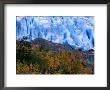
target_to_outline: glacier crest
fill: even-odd
[[[82,48],[80,49],[85,50],[94,49],[94,17],[92,16],[87,16],[89,17],[83,16],[17,16],[16,19],[16,38],[19,39],[23,38],[23,36],[29,36],[32,40],[36,38],[42,38],[56,43],[60,43],[62,44],[66,42],[75,48]]]

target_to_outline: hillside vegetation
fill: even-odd
[[[82,59],[83,55],[83,52],[79,50],[72,50],[72,47],[71,49],[66,47],[66,46],[59,44],[52,43],[48,41],[41,39],[36,39],[31,43],[25,40],[25,37],[24,39],[16,41],[16,74],[93,74],[94,72],[94,65],[92,64],[88,64],[88,58],[85,58],[85,60]]]

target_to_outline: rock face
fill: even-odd
[[[51,41],[54,43],[57,43],[62,44],[66,43],[66,46],[70,47],[71,46],[76,49],[79,48],[84,51],[91,49],[94,49],[94,17],[90,16],[89,17],[83,16],[85,17],[79,16],[76,17],[72,16],[41,16],[43,17],[35,16],[26,16],[20,17],[22,16],[17,16],[16,19],[16,38],[18,39],[22,39],[24,35],[25,36],[28,36],[30,42],[35,39],[37,38],[41,38],[46,40]]]

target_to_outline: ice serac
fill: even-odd
[[[32,40],[36,38],[42,38],[51,41],[55,43],[61,43],[59,44],[67,43],[75,48],[79,48],[83,50],[95,49],[94,48],[94,17],[92,16],[22,16],[17,16],[16,19],[16,38],[19,39],[23,38],[23,36],[27,36]]]

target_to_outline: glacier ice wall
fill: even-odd
[[[94,49],[94,17],[92,16],[17,16],[16,19],[16,39],[20,39],[24,37],[22,36],[29,36],[32,40],[36,38],[42,38],[56,43],[60,43],[62,44],[66,42],[75,48],[81,48],[83,50]]]

